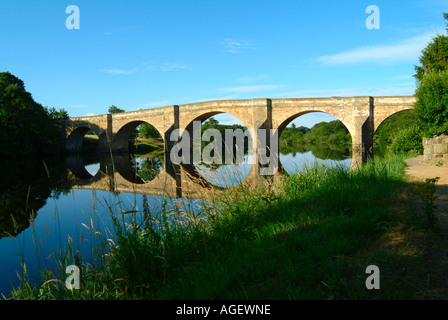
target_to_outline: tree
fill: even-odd
[[[417,89],[415,94],[417,101],[414,107],[415,111],[425,135],[425,136],[430,137],[448,132],[448,70],[436,73],[432,72],[424,76],[421,82],[417,84]]]
[[[427,47],[423,49],[422,54],[419,59],[422,66],[415,66],[416,75],[414,75],[419,83],[423,80],[423,77],[431,72],[438,72],[448,70],[448,36],[439,34],[429,43]],[[448,14],[444,12],[444,19],[448,20]],[[447,32],[448,30],[448,22],[447,24]]]
[[[423,153],[422,136],[421,130],[417,125],[412,125],[399,131],[393,139],[393,141],[390,146],[391,152],[397,154],[405,152],[412,152]]]
[[[0,146],[0,155],[4,158],[9,158],[28,157],[32,158],[48,155],[60,154],[63,150],[63,146],[60,139],[60,134],[54,122],[43,106],[34,101],[30,93],[26,91],[23,81],[8,72],[2,72],[0,75]]]
[[[45,110],[52,119],[64,119],[69,118],[69,114],[68,113],[64,108],[57,110],[53,107],[49,108],[48,107],[44,107]]]
[[[384,155],[387,151],[394,139],[401,130],[408,128],[412,126],[419,126],[419,120],[418,120],[414,109],[394,114],[381,123],[381,124],[376,131],[374,137],[374,155],[382,154]],[[421,139],[418,143],[422,144]]]
[[[111,105],[108,110],[108,111],[110,114],[119,113],[125,112],[125,110],[119,108],[113,105]]]
[[[415,94],[417,101],[414,108],[425,136],[430,137],[448,132],[448,61],[448,37],[443,35],[437,35],[422,52],[420,59],[422,66],[416,66],[417,88]],[[448,14],[444,12],[444,19],[448,20]],[[448,30],[448,22],[447,24],[447,32]]]
[[[148,123],[144,123],[140,125],[138,129],[139,136],[140,136],[143,138],[161,138],[161,136],[159,132],[155,127]]]

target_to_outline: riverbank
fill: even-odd
[[[59,271],[45,272],[40,284],[33,287],[25,277],[23,284],[15,290],[11,298],[20,299],[222,299],[417,299],[444,296],[446,281],[442,251],[437,251],[445,239],[437,230],[428,228],[420,207],[418,197],[405,173],[404,158],[394,158],[372,162],[355,171],[339,168],[313,167],[291,176],[274,176],[268,183],[258,185],[244,184],[215,199],[204,211],[202,216],[187,219],[175,220],[180,215],[162,209],[162,220],[147,219],[144,225],[140,220],[123,225],[118,219],[114,220],[117,236],[113,239],[98,237],[101,250],[107,253],[94,268],[85,257],[82,261],[81,289],[71,291],[64,288],[65,266],[76,262],[76,247],[69,251],[73,254],[64,260]],[[371,265],[377,265],[381,273],[379,290],[366,288],[366,268]],[[143,208],[147,215],[153,218],[149,208]]]

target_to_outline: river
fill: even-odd
[[[106,238],[111,237],[113,228],[111,218],[111,214],[122,219],[135,215],[134,211],[143,212],[146,206],[155,215],[164,206],[175,208],[180,217],[200,212],[205,200],[200,196],[210,191],[199,186],[195,183],[185,187],[186,182],[179,188],[179,181],[168,178],[159,179],[165,173],[163,157],[130,157],[126,155],[114,160],[115,166],[94,157],[90,159],[78,156],[68,158],[64,161],[32,162],[8,164],[2,168],[2,180],[0,184],[0,253],[1,262],[0,293],[8,297],[12,288],[20,283],[18,275],[23,276],[21,263],[25,263],[29,276],[36,274],[40,267],[54,267],[52,254],[61,248],[68,248],[71,240],[80,250],[82,259],[88,259],[92,251],[98,244],[97,231]],[[308,166],[319,164],[336,164],[349,167],[352,159],[349,154],[333,153],[318,157],[311,151],[280,153],[280,160],[285,171],[291,174]],[[197,167],[207,182],[221,189],[238,185],[251,171],[251,164],[243,164],[238,166],[226,165],[210,170],[204,166]],[[103,172],[113,171],[109,168],[120,171],[113,177]]]

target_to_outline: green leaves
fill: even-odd
[[[422,66],[415,66],[416,73],[415,77],[418,79],[416,94],[417,102],[415,106],[416,114],[422,124],[426,136],[430,137],[444,133],[448,133],[448,40],[448,36],[443,35],[439,35],[434,38],[422,52],[420,59]],[[444,12],[444,19],[448,20],[448,14]]]
[[[111,105],[108,110],[109,113],[111,114],[125,112],[125,110],[119,108],[113,105]]]
[[[420,128],[416,125],[412,125],[407,128],[405,128],[398,132],[394,138],[392,143],[390,146],[391,151],[396,154],[413,151],[414,152],[421,153],[423,152],[422,137],[422,133]]]
[[[8,72],[2,72],[0,75],[0,143],[2,147],[0,150],[0,155],[5,158],[32,157],[57,154],[63,151],[63,146],[60,142],[60,134],[47,111],[43,106],[34,101],[30,93],[26,91],[24,86],[23,81],[12,75]]]
[[[448,70],[435,73],[437,72],[432,72],[425,76],[419,84],[415,94],[417,99],[415,106],[415,111],[422,124],[426,136],[430,137],[444,133],[448,133]]]

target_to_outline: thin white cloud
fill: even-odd
[[[160,67],[160,70],[163,71],[183,70],[191,70],[192,68],[193,67],[180,63],[166,63]]]
[[[97,114],[93,113],[88,113],[84,116],[94,116]]]
[[[379,64],[392,64],[406,62],[417,62],[421,52],[438,32],[433,31],[424,34],[412,37],[395,44],[370,46],[347,51],[338,54],[321,56],[316,59],[325,65],[354,65],[370,63]]]
[[[139,67],[135,67],[131,69],[110,68],[106,69],[102,69],[99,71],[110,74],[125,75],[140,73],[144,72],[157,71],[161,71],[163,72],[168,71],[191,70],[192,66],[181,63],[165,63],[161,65],[150,64],[146,63],[142,63]]]
[[[221,43],[224,47],[226,52],[238,53],[245,49],[252,48],[254,47],[254,41],[252,40],[243,40],[229,39],[225,39],[221,41]]]
[[[106,73],[113,74],[134,74],[138,72],[140,70],[137,68],[135,68],[127,70],[123,69],[112,68],[110,69],[102,69],[101,71]]]
[[[235,80],[238,82],[253,82],[263,80],[267,78],[268,78],[268,76],[264,74],[258,74],[258,75],[242,77]]]
[[[221,88],[217,90],[221,92],[232,93],[242,93],[255,92],[264,91],[275,90],[280,88],[287,87],[284,85],[260,85],[256,86],[244,86],[225,88]]]

